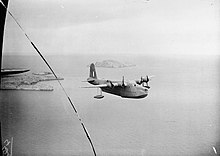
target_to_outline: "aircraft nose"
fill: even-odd
[[[143,98],[147,96],[148,95],[148,91],[147,88],[144,88],[141,92],[141,93],[140,97]]]
[[[147,96],[149,94],[145,93],[140,96],[139,97],[139,98],[143,98]]]

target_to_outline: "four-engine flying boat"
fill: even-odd
[[[100,88],[100,94],[94,96],[94,98],[99,99],[103,98],[102,91],[108,93],[123,97],[124,98],[133,98],[137,99],[146,97],[148,95],[148,91],[150,88],[148,84],[150,78],[149,76],[143,77],[139,80],[134,81],[133,83],[129,82],[125,82],[124,78],[123,76],[122,81],[115,81],[99,79],[98,80],[95,68],[95,64],[94,66],[93,62],[90,66],[89,78],[87,78],[87,82],[95,86],[82,87],[85,88]]]

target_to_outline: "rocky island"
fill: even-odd
[[[101,62],[95,62],[95,66],[97,67],[112,68],[118,68],[131,67],[136,65],[129,63],[122,63],[118,61],[112,60],[104,60]]]
[[[53,87],[52,86],[47,84],[48,83],[39,83],[45,81],[57,80],[52,73],[48,72],[43,72],[41,73],[36,73],[20,75],[16,75],[4,77],[2,77],[1,88],[1,90],[25,90],[42,91],[53,91]],[[59,78],[57,79],[62,80],[64,79],[59,77]]]

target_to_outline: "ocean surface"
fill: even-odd
[[[220,153],[220,97],[220,81],[219,77],[220,65],[220,56],[201,56],[197,55],[187,56],[182,55],[160,56],[152,56],[144,55],[140,56],[130,55],[121,55],[112,56],[99,55],[45,56],[57,75],[65,79],[61,82],[65,89],[77,108],[78,112],[89,132],[95,147],[98,156],[130,156],[213,156]],[[79,121],[60,86],[56,81],[50,82],[40,82],[53,85],[55,91],[20,91],[16,90],[0,91],[0,103],[3,141],[10,140],[13,136],[13,155],[18,156],[62,156],[76,156],[93,155],[92,150]],[[97,89],[90,89],[80,88],[83,86],[89,86],[89,84],[82,81],[87,79],[89,72],[88,65],[92,62],[101,61],[107,59],[113,59],[122,62],[129,62],[136,65],[135,67],[121,68],[96,68],[98,77],[113,80],[122,80],[122,75],[127,80],[136,80],[145,75],[155,75],[149,85],[151,86],[148,97],[142,99],[125,99],[111,94],[103,93],[105,97],[99,100],[93,98],[97,93]],[[13,67],[28,68],[33,72],[50,71],[39,56],[5,56],[3,58],[3,66],[8,68]]]

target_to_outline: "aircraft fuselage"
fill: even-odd
[[[140,85],[126,82],[126,86],[125,87],[119,86],[115,86],[111,84],[112,83],[116,83],[120,84],[122,82],[118,81],[111,81],[111,83],[110,82],[109,80],[101,80],[92,78],[88,78],[88,82],[91,84],[95,85],[104,84],[108,84],[108,87],[101,88],[102,91],[108,93],[120,96],[124,98],[143,98],[147,96],[148,94],[148,90],[147,88]]]

